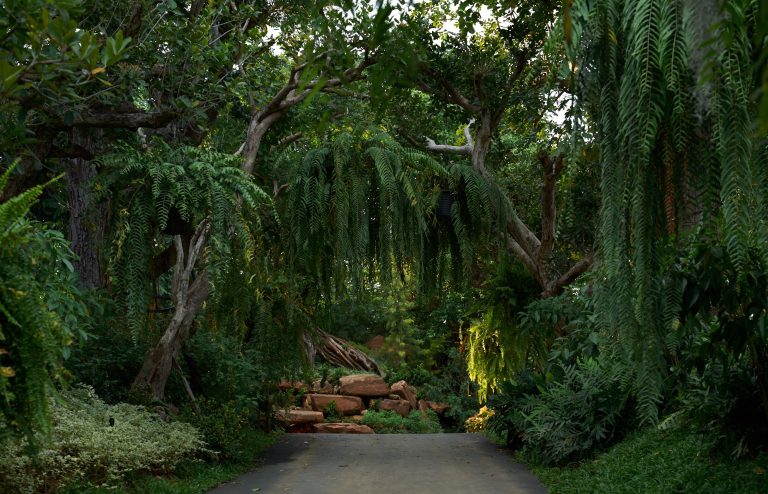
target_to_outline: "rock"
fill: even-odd
[[[382,399],[379,403],[379,410],[389,410],[394,411],[404,417],[408,417],[411,407],[409,402],[405,400],[398,400]]]
[[[450,410],[450,405],[442,403],[427,401],[427,406],[432,410],[439,415],[443,415],[449,408]]]
[[[302,409],[292,409],[287,411],[283,409],[275,411],[275,416],[277,420],[288,425],[304,424],[319,423],[324,421],[324,417],[322,412]]]
[[[422,416],[426,416],[426,411],[430,409],[426,401],[424,400],[419,400],[418,403],[418,409],[420,412]]]
[[[374,434],[374,430],[365,425],[349,423],[323,423],[319,424],[313,424],[313,428],[316,433],[334,433],[357,434]]]
[[[366,344],[367,347],[372,350],[380,350],[384,346],[385,342],[385,337],[382,335],[376,335],[370,340]]]
[[[311,388],[312,393],[327,394],[334,394],[335,392],[333,384],[326,380],[324,384],[321,385],[322,380],[318,379],[313,382]]]
[[[411,407],[411,408],[415,409],[419,406],[416,397],[416,389],[408,385],[406,381],[402,380],[395,383],[391,386],[391,392],[396,395],[403,399],[408,401]]]
[[[364,417],[364,415],[362,415],[368,410],[365,410],[364,409],[363,414],[350,416],[350,418],[353,422],[358,423],[362,421]]]
[[[308,394],[305,398],[305,407],[313,410],[325,412],[331,402],[335,403],[337,411],[344,415],[354,415],[358,414],[362,411],[363,407],[362,399],[356,396],[349,396],[326,394]]]
[[[308,386],[304,382],[300,381],[291,381],[283,379],[278,383],[278,387],[280,391],[285,391],[290,390],[299,391],[308,389]]]
[[[376,375],[366,374],[356,374],[340,378],[340,394],[367,397],[374,397],[387,396],[389,393],[389,388],[384,380],[380,377]]]

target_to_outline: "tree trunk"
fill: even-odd
[[[260,145],[264,136],[271,126],[282,117],[283,112],[275,112],[263,117],[259,115],[253,118],[247,130],[245,142],[243,148],[243,162],[241,169],[249,174],[253,173],[255,166]]]
[[[360,371],[373,372],[380,375],[384,375],[383,371],[376,361],[344,339],[330,334],[316,328],[313,337],[304,332],[305,352],[310,363],[314,363],[315,355],[319,354],[329,363],[338,366]]]
[[[92,186],[97,174],[95,167],[91,162],[83,158],[74,158],[69,161],[66,172],[69,215],[68,228],[68,237],[73,251],[77,256],[74,263],[75,269],[79,275],[81,284],[85,289],[102,288],[106,286],[106,278],[103,255],[101,251],[109,217],[109,209],[106,201],[95,201],[92,192]],[[95,156],[100,131],[74,128],[71,133],[72,144],[84,148]]]
[[[192,325],[204,302],[207,298],[209,292],[207,273],[203,267],[197,277],[192,281],[192,273],[195,267],[197,258],[204,247],[210,228],[210,222],[206,218],[197,228],[187,249],[183,247],[180,235],[174,237],[177,256],[177,261],[172,284],[172,296],[174,304],[174,313],[171,321],[157,345],[147,356],[141,370],[133,382],[132,389],[136,391],[147,390],[153,400],[164,401],[166,384],[183,345],[192,335]]]

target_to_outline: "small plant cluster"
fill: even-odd
[[[437,416],[433,411],[429,410],[423,414],[417,411],[412,411],[408,417],[403,417],[393,411],[378,411],[370,410],[364,415],[361,423],[370,427],[377,433],[437,433],[441,431]]]
[[[197,429],[189,424],[178,422],[165,423],[144,407],[126,404],[109,405],[100,400],[91,387],[82,387],[65,392],[59,399],[51,402],[53,427],[50,437],[38,437],[39,450],[31,453],[29,440],[23,439],[5,442],[0,449],[0,492],[17,493],[53,492],[69,484],[89,483],[96,486],[117,486],[129,473],[140,472],[167,473],[183,461],[190,460],[206,448]]]
[[[494,410],[487,407],[488,406],[483,406],[477,413],[465,421],[465,428],[467,432],[474,433],[486,431],[487,423],[495,414]]]

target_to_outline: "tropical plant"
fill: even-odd
[[[83,301],[84,295],[77,289],[77,279],[72,265],[73,255],[62,234],[43,225],[26,219],[28,210],[54,180],[32,188],[0,204],[0,439],[11,433],[22,433],[31,439],[34,431],[49,431],[49,397],[63,377],[63,360],[69,356],[70,346],[78,340],[86,337],[89,325],[87,308]],[[15,168],[15,164],[0,174],[0,195],[4,189]]]
[[[87,482],[96,486],[116,487],[128,474],[145,471],[158,472],[169,472],[179,463],[193,458],[206,449],[199,432],[188,424],[178,422],[168,423],[161,421],[150,411],[142,407],[127,404],[107,405],[98,398],[91,388],[83,387],[70,390],[51,403],[54,425],[49,438],[36,438],[40,445],[37,455],[29,455],[27,442],[18,440],[4,444],[0,451],[0,487],[5,492],[32,494],[38,492],[51,492],[72,483]]]
[[[768,225],[765,212],[766,168],[764,147],[754,139],[750,126],[758,108],[751,97],[754,81],[751,51],[762,40],[755,39],[756,1],[732,0],[723,3],[722,16],[716,7],[694,12],[686,2],[605,0],[594,2],[575,2],[564,18],[563,29],[582,111],[592,115],[601,156],[603,201],[600,237],[605,282],[597,293],[599,321],[606,333],[619,335],[627,363],[632,363],[634,388],[642,418],[649,423],[657,420],[666,371],[665,336],[673,330],[682,294],[679,286],[664,282],[665,254],[702,219],[714,236],[721,238],[741,278],[749,271],[749,251],[764,259]]]
[[[205,149],[190,147],[172,148],[159,140],[148,150],[139,150],[126,146],[99,160],[103,165],[117,168],[113,184],[104,190],[120,189],[113,199],[117,219],[112,247],[112,281],[124,300],[128,324],[135,331],[140,331],[146,318],[151,295],[157,296],[157,279],[175,264],[174,274],[169,289],[174,306],[172,319],[157,347],[147,357],[134,385],[137,389],[146,385],[155,399],[163,399],[166,382],[181,348],[191,335],[191,326],[211,291],[214,301],[223,297],[228,286],[237,287],[247,283],[246,272],[250,274],[259,240],[257,233],[261,218],[258,213],[262,206],[271,203],[271,198],[258,187],[250,176],[239,169],[233,157]],[[239,284],[232,284],[232,276],[239,277]],[[237,307],[227,307],[228,312],[236,311]]]

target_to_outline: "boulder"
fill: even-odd
[[[354,415],[349,418],[355,423],[359,423],[363,420],[364,416],[365,415],[362,414],[358,415]],[[364,413],[368,410],[364,410],[363,413]]]
[[[418,409],[422,416],[426,416],[426,411],[430,409],[426,401],[424,400],[419,400],[418,403]]]
[[[275,416],[277,420],[286,424],[287,425],[306,424],[319,423],[324,421],[324,417],[322,412],[310,410],[298,409],[292,409],[287,411],[282,409],[275,411]]]
[[[389,388],[384,380],[380,376],[369,374],[357,374],[341,377],[339,381],[340,385],[340,394],[367,397],[379,397],[389,395]]]
[[[354,415],[358,414],[362,411],[363,407],[362,399],[356,396],[350,396],[326,394],[308,394],[305,398],[305,407],[318,411],[325,412],[331,402],[335,403],[336,410],[343,415]]]
[[[308,389],[308,386],[304,382],[300,381],[292,381],[283,379],[278,383],[278,387],[280,391],[285,391],[290,390],[299,391]]]
[[[379,403],[379,410],[388,410],[393,411],[406,418],[409,414],[411,407],[409,402],[405,400],[398,400],[382,399]]]
[[[310,389],[312,393],[327,394],[334,394],[334,388],[333,384],[326,380],[321,386],[322,380],[318,379],[313,381],[312,385]]]
[[[402,380],[395,383],[391,386],[391,392],[396,395],[403,399],[408,401],[411,407],[411,408],[415,409],[419,406],[416,397],[416,389],[413,387],[408,385],[406,381]]]
[[[450,405],[443,403],[427,401],[427,406],[432,410],[439,415],[443,415],[449,408],[450,410]]]
[[[312,425],[313,428],[316,433],[334,433],[357,434],[374,434],[374,430],[365,425],[349,423],[320,423]]]

